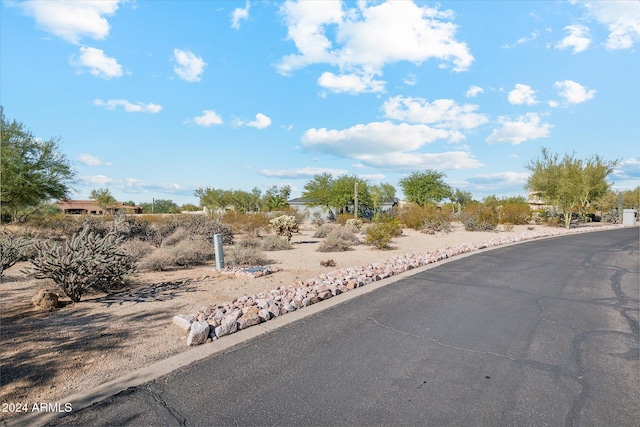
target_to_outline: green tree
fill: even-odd
[[[311,206],[318,206],[325,207],[330,210],[331,206],[331,196],[334,179],[330,173],[322,173],[314,176],[312,180],[308,181],[304,186],[302,193],[302,197],[307,200],[307,204]]]
[[[389,203],[393,203],[395,199],[396,194],[396,190],[394,186],[385,182],[380,184],[371,186],[369,189],[370,194],[374,212],[378,212],[382,204]]]
[[[112,195],[108,189],[101,188],[99,189],[95,189],[91,191],[90,195],[90,199],[95,201],[97,206],[101,208],[104,214],[108,213],[107,212],[107,208],[117,203],[116,198]]]
[[[195,190],[195,194],[200,200],[200,205],[214,211],[220,209],[224,209],[231,204],[231,192],[228,190],[206,187],[201,187]]]
[[[289,207],[288,199],[292,190],[288,184],[282,187],[278,187],[274,185],[266,191],[261,203],[265,210],[270,211],[274,211],[283,209]]]
[[[197,206],[195,204],[187,203],[188,204],[183,204],[180,208],[181,211],[190,212],[200,211],[201,209]]]
[[[59,152],[59,139],[55,138],[43,141],[35,137],[21,122],[7,120],[0,106],[1,129],[0,160],[0,203],[3,216],[15,220],[19,219],[20,214],[26,216],[33,208],[52,199],[63,199],[67,198],[75,174],[65,156]]]
[[[562,211],[565,227],[569,228],[573,213],[584,212],[589,205],[606,194],[609,188],[606,179],[618,162],[614,161],[605,161],[597,155],[584,160],[575,158],[575,153],[567,154],[560,160],[558,154],[549,152],[546,148],[542,148],[540,157],[529,162],[526,167],[531,173],[526,186],[528,190],[540,193],[543,199],[556,206]]]
[[[329,173],[324,173],[315,176],[312,180],[306,183],[301,196],[306,199],[309,206],[320,206],[326,208],[333,214],[342,213],[350,206],[354,205],[355,201],[355,184],[358,183],[358,206],[364,210],[371,209],[373,205],[367,181],[353,176],[349,176],[345,175],[335,178]]]
[[[421,206],[431,203],[436,204],[442,200],[451,196],[452,192],[451,187],[444,182],[443,178],[447,176],[444,173],[429,169],[424,172],[414,172],[410,175],[400,180],[399,183],[402,188],[407,201],[416,203]]]
[[[473,198],[472,193],[465,191],[459,190],[461,189],[456,188],[449,197],[452,203],[456,205],[458,213],[460,213],[462,209],[469,204],[473,202]]]
[[[145,213],[164,214],[168,213],[173,214],[182,212],[180,208],[176,203],[171,200],[161,199],[154,199],[152,203],[144,203],[140,204],[144,214]]]

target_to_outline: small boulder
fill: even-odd
[[[173,323],[179,327],[185,330],[191,330],[192,323],[196,321],[195,317],[191,315],[177,315],[173,317]]]
[[[209,335],[209,331],[210,327],[207,322],[201,322],[197,321],[192,323],[189,335],[187,339],[187,345],[191,346],[198,345],[205,343]]]
[[[238,328],[238,323],[235,316],[227,316],[222,320],[221,325],[215,328],[215,335],[219,338],[237,332]]]
[[[58,295],[46,289],[40,289],[32,299],[32,303],[40,310],[52,310],[58,307]]]

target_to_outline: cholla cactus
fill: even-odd
[[[298,224],[295,216],[287,215],[282,215],[272,219],[269,221],[277,230],[278,235],[287,237],[290,242],[293,233],[298,231]]]
[[[345,225],[350,226],[356,227],[359,230],[361,230],[363,223],[364,222],[360,219],[356,218],[351,218],[346,220]]]
[[[60,243],[54,241],[38,242],[34,244],[36,251],[36,257],[33,261],[35,277],[40,279],[49,278],[61,287],[64,293],[74,302],[80,301],[82,294],[89,289],[102,290],[106,291],[125,284],[125,277],[134,271],[135,266],[134,259],[126,254],[121,246],[123,237],[119,236],[115,227],[110,230],[103,236],[90,231],[90,227],[85,227],[79,233],[75,233],[70,240]]]
[[[9,268],[25,258],[25,254],[28,247],[31,243],[31,241],[21,236],[17,236],[4,232],[0,236],[0,276],[2,275],[5,269]]]

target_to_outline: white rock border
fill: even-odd
[[[174,323],[184,329],[189,320],[194,319],[191,323],[202,322],[210,325],[209,337],[213,340],[313,304],[359,287],[420,267],[463,254],[483,249],[546,237],[623,228],[622,224],[571,229],[553,229],[509,235],[483,241],[451,246],[419,254],[410,253],[386,260],[361,266],[343,268],[302,281],[298,280],[290,286],[284,286],[252,296],[244,296],[229,302],[201,307],[198,313],[193,316],[179,315],[174,317]],[[196,343],[189,340],[190,346]]]

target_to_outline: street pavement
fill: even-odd
[[[52,425],[149,425],[300,425],[559,426],[638,426],[640,418],[639,307],[639,229],[635,227],[534,241],[484,252],[461,258],[403,279],[263,335],[54,421]]]

